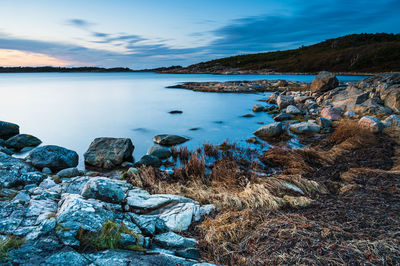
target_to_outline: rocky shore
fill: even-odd
[[[225,142],[218,146],[207,144],[192,152],[180,144],[189,140],[185,137],[165,134],[153,137],[154,144],[142,158],[135,163],[132,154],[135,144],[127,138],[95,138],[84,155],[86,170],[77,170],[78,154],[66,148],[53,145],[40,146],[42,140],[27,134],[20,134],[20,127],[12,123],[0,121],[0,262],[4,264],[91,265],[211,265],[207,263],[241,265],[304,263],[309,264],[334,264],[349,263],[400,264],[400,246],[397,229],[400,225],[400,148],[400,73],[377,75],[358,82],[341,84],[331,72],[321,72],[311,84],[279,80],[273,81],[184,83],[179,87],[199,91],[251,93],[269,91],[273,92],[264,103],[253,106],[253,112],[269,112],[276,122],[261,126],[248,141],[261,145],[265,142],[272,146],[268,150],[244,148],[232,143]],[[294,149],[285,145],[288,140],[296,137],[307,147]],[[23,160],[12,155],[21,152],[30,152]],[[173,170],[163,170],[158,167],[172,166]]]

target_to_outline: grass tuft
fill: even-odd
[[[0,260],[7,258],[7,253],[12,250],[15,249],[19,248],[25,241],[17,236],[10,235],[4,240],[0,240]]]

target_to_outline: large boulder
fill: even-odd
[[[302,123],[298,123],[290,125],[290,130],[295,133],[301,134],[316,133],[320,132],[321,128],[322,127],[313,122],[300,122]]]
[[[3,121],[0,121],[0,139],[7,139],[14,136],[19,134],[19,126],[15,124]]]
[[[264,106],[260,104],[255,104],[252,109],[253,112],[263,112],[264,110]]]
[[[272,137],[277,137],[281,135],[283,131],[282,123],[280,122],[275,122],[263,126],[258,129],[254,132],[255,135],[259,137],[263,137],[267,138]]]
[[[353,109],[355,113],[364,114],[369,114],[367,113],[374,114],[390,114],[392,113],[392,109],[390,107],[386,106],[383,105],[383,101],[378,98],[370,98],[361,104],[359,104],[355,105],[354,109]]]
[[[293,96],[279,95],[277,99],[277,104],[279,108],[279,109],[283,109],[290,105],[294,105],[294,98]]]
[[[132,155],[134,148],[132,141],[128,138],[96,138],[90,145],[87,151],[84,155],[85,164],[91,166],[98,168],[108,169],[112,169],[119,166],[124,162],[133,160]]]
[[[27,162],[31,163],[35,168],[42,169],[46,167],[50,168],[53,171],[58,171],[67,168],[76,167],[78,164],[78,158],[79,160],[78,154],[74,151],[59,146],[53,145],[47,145],[36,148],[28,154],[29,155],[25,158]]]
[[[21,159],[15,158],[9,155],[0,152],[0,187],[13,187],[21,185],[34,184],[38,184],[47,177],[45,175],[39,172],[32,166]]]
[[[336,108],[340,108],[344,110],[349,110],[353,111],[356,105],[365,102],[369,97],[369,93],[361,89],[354,86],[349,86],[345,88],[340,87],[325,93],[319,98],[316,100],[320,103],[329,104]]]
[[[125,182],[111,179],[106,177],[97,177],[89,180],[85,185],[82,190],[81,195],[85,198],[92,198],[100,200],[105,202],[116,203],[121,203],[125,197],[124,193],[128,190],[129,186]]]
[[[364,116],[358,122],[360,126],[369,130],[372,132],[377,133],[382,132],[383,128],[384,130],[384,125],[380,120],[375,117],[369,116]]]
[[[315,78],[312,83],[311,86],[311,91],[314,93],[322,93],[330,90],[335,88],[339,85],[339,81],[333,73],[325,71],[321,71]]]
[[[162,134],[154,137],[153,140],[155,143],[166,146],[171,146],[183,143],[189,140],[190,139],[181,136],[175,135],[166,134]]]
[[[31,135],[25,134],[19,134],[8,139],[5,143],[5,145],[9,148],[11,148],[19,151],[20,150],[26,147],[35,147],[41,144],[42,143],[40,139]]]
[[[385,105],[388,107],[389,107],[396,112],[400,113],[400,85],[394,85],[387,88],[387,89],[382,91],[380,95],[382,100],[383,100]]]

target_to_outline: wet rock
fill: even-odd
[[[47,265],[69,265],[80,266],[87,265],[91,262],[83,256],[77,252],[73,250],[67,250],[69,251],[64,251],[58,252],[52,255],[45,259],[44,263]]]
[[[39,187],[44,188],[42,189],[46,189],[56,186],[56,184],[51,178],[47,178],[45,179],[40,183]]]
[[[260,104],[256,104],[252,107],[252,111],[255,112],[263,112],[264,110],[264,106]]]
[[[160,233],[165,232],[167,228],[166,227],[163,221],[156,216],[154,215],[138,215],[134,213],[129,213],[132,222],[138,226],[141,231],[142,232],[146,235],[152,236],[156,234],[156,233]]]
[[[394,114],[386,118],[383,122],[383,124],[387,127],[400,127],[400,118],[396,115]]]
[[[278,108],[282,110],[283,109],[290,105],[294,105],[294,97],[292,96],[279,95],[277,99],[277,102]]]
[[[248,118],[255,117],[255,115],[251,114],[246,114],[241,117]]]
[[[272,137],[276,137],[281,135],[283,131],[282,123],[280,122],[274,122],[261,127],[254,132],[255,135],[259,137],[265,137],[267,138]]]
[[[300,122],[302,123],[298,123],[290,125],[290,130],[295,133],[302,134],[312,133],[316,133],[320,132],[321,127],[315,123],[313,122]]]
[[[94,167],[106,169],[111,169],[120,166],[124,161],[133,161],[132,155],[134,148],[132,141],[128,138],[96,138],[90,145],[87,151],[84,154],[85,165],[86,164]]]
[[[29,194],[28,193],[24,191],[21,191],[13,198],[13,202],[24,204],[30,201],[30,199],[31,199]]]
[[[159,167],[161,166],[161,162],[159,158],[155,156],[151,155],[144,155],[141,159],[134,164],[134,167],[146,166],[150,166]]]
[[[14,152],[9,149],[5,147],[1,146],[0,147],[0,152],[3,153],[7,154],[8,155],[12,155],[13,153]]]
[[[0,153],[0,187],[13,187],[21,185],[24,186],[28,184],[39,184],[47,176],[39,172],[32,166],[21,159],[18,159],[4,153]]]
[[[42,169],[42,173],[47,175],[51,175],[52,173],[51,169],[47,167],[46,167]]]
[[[77,168],[73,167],[71,168],[67,168],[62,170],[57,173],[57,177],[58,176],[62,178],[69,178],[79,176],[82,174]]]
[[[155,244],[162,248],[170,248],[183,249],[191,247],[194,248],[194,246],[197,242],[195,239],[191,238],[186,238],[179,235],[173,232],[165,232],[167,233],[160,234],[155,236],[153,240]]]
[[[171,150],[169,148],[161,146],[162,145],[153,145],[152,148],[151,146],[147,152],[147,155],[150,155],[158,157],[160,159],[165,159],[169,158],[172,154]]]
[[[0,121],[0,139],[9,139],[9,138],[19,134],[19,126],[15,124],[3,121]]]
[[[275,121],[284,121],[294,119],[295,116],[290,114],[285,113],[281,113],[277,115],[274,118]]]
[[[290,105],[286,107],[286,113],[288,114],[297,115],[302,113],[300,109],[299,110],[296,106],[292,105]]]
[[[340,111],[338,109],[330,107],[325,107],[321,112],[321,117],[331,120],[336,120],[340,119],[341,115]]]
[[[155,143],[166,146],[171,146],[183,143],[189,140],[189,139],[186,138],[181,136],[176,135],[162,134],[154,137],[153,140]]]
[[[326,71],[321,71],[315,78],[312,83],[310,88],[313,93],[322,93],[331,90],[335,88],[339,85],[339,81],[338,80],[334,74]]]
[[[41,144],[42,143],[41,140],[31,135],[25,134],[19,134],[8,139],[5,143],[6,147],[11,148],[18,151],[26,147],[35,147]]]
[[[170,114],[181,114],[184,112],[180,110],[173,110],[168,112]]]
[[[378,98],[371,98],[361,103],[363,104],[356,104],[354,108],[353,107],[354,112],[359,113],[366,114],[370,113],[371,114],[390,114],[393,112],[392,109],[387,106],[383,106],[383,101]]]
[[[36,148],[27,155],[26,160],[30,163],[35,167],[39,169],[44,169],[42,168],[47,167],[54,171],[58,171],[67,168],[76,167],[78,164],[78,154],[74,151],[59,146],[53,145],[47,145]]]
[[[85,198],[92,198],[100,200],[105,202],[116,203],[121,203],[125,197],[124,190],[126,191],[128,189],[128,185],[124,182],[104,177],[96,177],[98,178],[93,178],[88,181],[83,188],[81,194]]]
[[[360,126],[368,129],[372,132],[377,133],[382,132],[382,131],[384,128],[384,126],[382,122],[378,119],[374,117],[370,116],[364,116],[358,122]]]

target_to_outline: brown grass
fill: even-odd
[[[207,143],[206,142],[203,146],[204,153],[206,156],[213,157],[213,158],[218,159],[219,155],[219,151],[217,147],[211,144]]]

